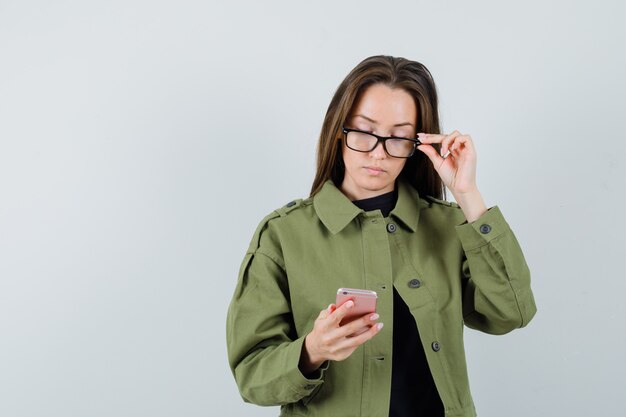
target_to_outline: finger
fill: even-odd
[[[462,149],[465,142],[465,139],[462,137],[464,136],[459,136],[451,145],[449,149],[450,152],[452,152],[456,153]]]
[[[351,334],[345,337],[350,338],[351,338],[359,335],[363,333],[368,331],[372,326],[373,325],[368,325],[370,326],[366,326],[362,327],[356,331]]]
[[[460,137],[460,132],[459,132],[455,130],[455,131],[448,135],[442,140],[441,144],[441,154],[444,155],[448,152],[449,148],[449,147],[455,140],[459,135]]]
[[[443,159],[436,149],[431,145],[419,145],[417,148],[421,151],[426,154],[426,155],[431,161],[434,167],[439,167],[443,161]]]
[[[335,311],[331,313],[329,317],[330,317],[337,323],[339,323],[343,317],[347,314],[354,305],[354,301],[350,299],[343,303],[342,305],[335,309]]]
[[[369,313],[359,318],[354,320],[340,327],[337,331],[337,337],[346,337],[358,332],[360,330],[364,328],[368,329],[379,319],[379,315],[376,313]]]
[[[319,319],[324,319],[328,317],[334,310],[335,306],[334,304],[330,304],[328,307],[320,311],[319,315],[318,316]]]
[[[463,135],[459,137],[458,137],[451,149],[453,151],[458,155],[461,151],[468,150],[470,155],[474,153],[473,145],[472,144],[471,137],[468,135]]]
[[[470,149],[473,153],[474,149],[474,145],[472,139],[470,135],[463,135],[462,138],[463,138],[462,142],[464,146],[464,147]]]
[[[430,143],[428,144],[437,143],[441,143],[441,141],[447,136],[443,134],[436,134],[418,133],[418,139],[423,143]]]
[[[432,134],[421,132],[417,134],[418,139],[423,143],[427,143],[431,144],[436,143],[441,143],[449,136],[456,133],[458,134],[459,132],[455,130],[455,131],[448,135],[446,134]]]
[[[372,338],[377,334],[378,334],[383,327],[383,323],[377,323],[371,327],[368,331],[353,337],[343,339],[337,343],[336,347],[337,351],[354,347],[358,346],[364,343]]]

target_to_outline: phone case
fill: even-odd
[[[353,300],[354,305],[344,317],[340,323],[341,326],[368,313],[374,313],[376,310],[377,294],[375,291],[359,289],[345,288],[339,288],[337,292],[336,303],[337,308],[348,300]]]

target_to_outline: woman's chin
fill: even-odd
[[[367,177],[363,178],[359,181],[358,185],[362,188],[373,191],[377,191],[385,188],[390,185],[389,178],[382,178],[378,177]]]

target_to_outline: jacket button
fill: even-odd
[[[490,232],[491,230],[491,226],[487,224],[482,224],[479,229],[481,233],[486,234]]]
[[[393,223],[388,223],[386,227],[388,232],[390,233],[394,233],[395,232],[397,228],[395,224]]]
[[[417,279],[411,279],[408,284],[410,288],[419,288],[421,285],[421,281]]]
[[[307,384],[302,387],[306,390],[310,390],[314,388],[315,388],[316,385],[312,384]]]
[[[285,205],[288,207],[291,207],[297,203],[295,201],[291,201]]]
[[[438,352],[440,349],[440,343],[437,341],[436,341],[432,343],[432,347],[433,351]]]

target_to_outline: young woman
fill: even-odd
[[[264,405],[281,405],[281,416],[476,416],[469,387],[463,343],[463,325],[491,334],[503,334],[526,325],[536,312],[528,268],[517,240],[497,206],[487,209],[475,181],[476,153],[471,136],[457,132],[440,134],[436,89],[430,73],[422,64],[402,58],[375,55],[360,62],[339,86],[327,110],[318,145],[317,171],[309,198],[293,200],[261,220],[242,262],[227,320],[227,339],[229,362],[244,401]],[[376,313],[368,313],[344,325],[342,319],[355,306],[352,300],[339,305],[332,304],[339,287],[372,290],[378,294]],[[451,191],[457,203],[443,201],[445,186]]]

